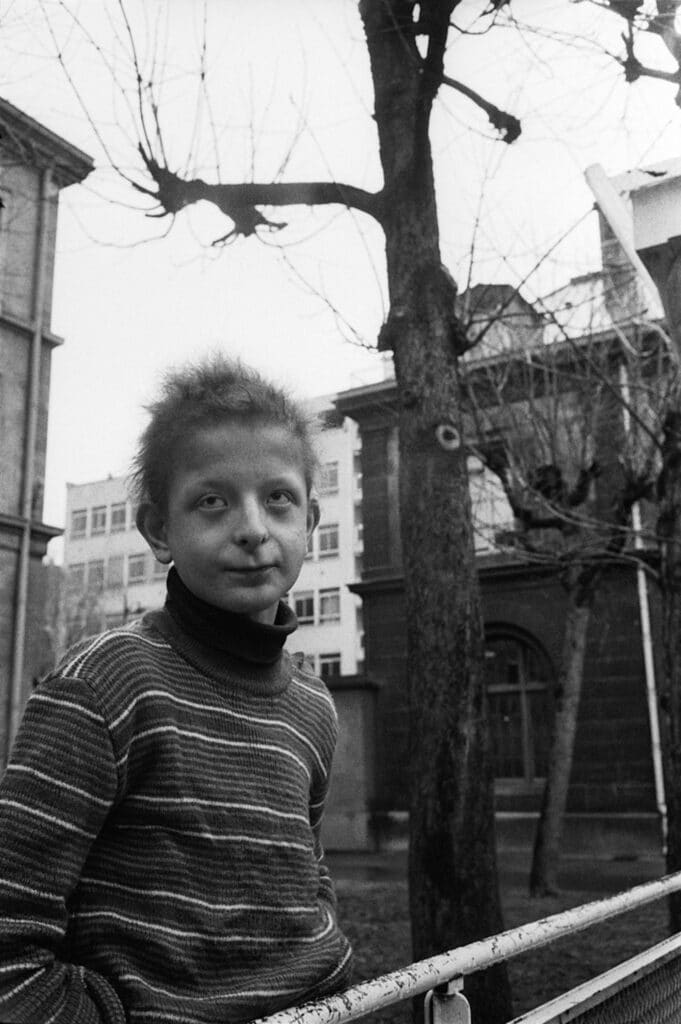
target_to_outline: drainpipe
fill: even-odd
[[[33,496],[35,477],[35,454],[40,395],[40,379],[46,281],[47,244],[49,223],[48,206],[52,182],[52,169],[47,167],[41,173],[40,198],[38,209],[37,242],[32,317],[33,326],[30,353],[25,440],[23,458],[23,482],[21,498],[21,515],[22,521],[16,589],[16,606],[14,622],[12,671],[6,721],[6,746],[3,753],[6,762],[20,721],[22,705],[30,561],[31,527],[33,516]]]
[[[657,810],[659,815],[662,840],[662,852],[666,855],[667,843],[667,812],[663,770],[655,668],[654,664],[648,586],[645,570],[639,560],[636,571],[638,600],[641,626],[641,633],[649,724],[651,739],[651,749]],[[624,399],[623,416],[625,432],[630,433],[631,415],[629,410],[630,394],[627,370],[622,362],[619,369],[621,390]],[[639,552],[643,550],[644,546],[641,534],[641,519],[639,502],[632,506],[632,526],[635,550]]]

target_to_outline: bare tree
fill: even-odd
[[[656,363],[654,380],[642,389],[644,369],[650,377],[648,361],[642,359],[644,330],[631,323],[604,331],[602,310],[590,309],[600,323],[586,323],[578,341],[565,337],[544,310],[536,314],[533,344],[518,329],[518,297],[495,323],[489,315],[470,330],[472,344],[482,349],[477,359],[475,346],[461,368],[469,446],[501,483],[514,518],[515,529],[503,533],[501,543],[518,558],[550,569],[559,579],[566,593],[563,644],[554,697],[554,713],[547,774],[530,875],[531,895],[555,893],[564,813],[566,808],[583,677],[587,635],[594,601],[605,569],[617,562],[631,563],[631,509],[637,501],[651,497],[659,454],[656,436],[638,409],[633,429],[631,405],[635,382],[638,407],[643,396],[665,406],[668,377]],[[499,351],[490,351],[490,337],[501,321],[510,328]],[[584,301],[578,287],[566,288],[572,302]],[[588,287],[605,275],[592,274]],[[615,296],[609,297],[608,307],[616,305]],[[545,331],[535,326],[549,320]]]

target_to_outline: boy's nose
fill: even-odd
[[[235,529],[235,540],[239,546],[250,550],[256,548],[267,540],[268,532],[262,511],[257,503],[248,503],[242,507],[241,514]]]

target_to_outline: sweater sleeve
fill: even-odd
[[[309,812],[314,844],[314,849],[318,864],[319,876],[318,898],[325,900],[336,911],[336,895],[330,872],[325,859],[321,833],[324,813],[329,790],[332,762],[337,738],[338,722],[334,711],[333,717],[329,719],[327,726],[324,730],[326,741],[322,746],[325,771],[316,775],[311,786]]]
[[[82,680],[53,677],[40,686],[29,699],[0,791],[0,1020],[9,1024],[34,1024],[37,1020],[57,1024],[126,1024],[126,1014],[114,989],[104,976],[66,961],[68,904],[76,889],[89,851],[116,797],[118,778],[110,734],[89,686]]]

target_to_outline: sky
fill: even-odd
[[[52,329],[66,340],[53,354],[44,520],[63,526],[66,482],[80,483],[125,472],[162,371],[217,350],[240,356],[303,397],[326,394],[381,378],[384,369],[372,347],[388,306],[381,231],[368,217],[337,208],[275,210],[273,217],[289,225],[278,233],[214,247],[232,225],[205,203],[184,212],[171,223],[145,216],[154,206],[125,179],[144,181],[136,148],[140,125],[135,93],[135,56],[144,81],[152,80],[168,166],[213,181],[338,180],[376,190],[381,183],[368,60],[355,0],[115,0],[0,0],[0,95],[94,157],[97,169],[83,184],[62,191]],[[490,281],[521,284],[527,298],[546,293],[576,274],[598,266],[598,234],[583,170],[597,162],[610,174],[681,155],[681,112],[667,83],[646,81],[628,87],[613,61],[623,24],[584,0],[515,0],[516,23],[486,31],[485,2],[463,0],[447,56],[447,72],[521,118],[524,133],[511,147],[499,141],[481,112],[452,89],[441,88],[431,125],[444,261],[460,285]],[[659,67],[670,67],[664,48],[653,42],[643,55]]]

